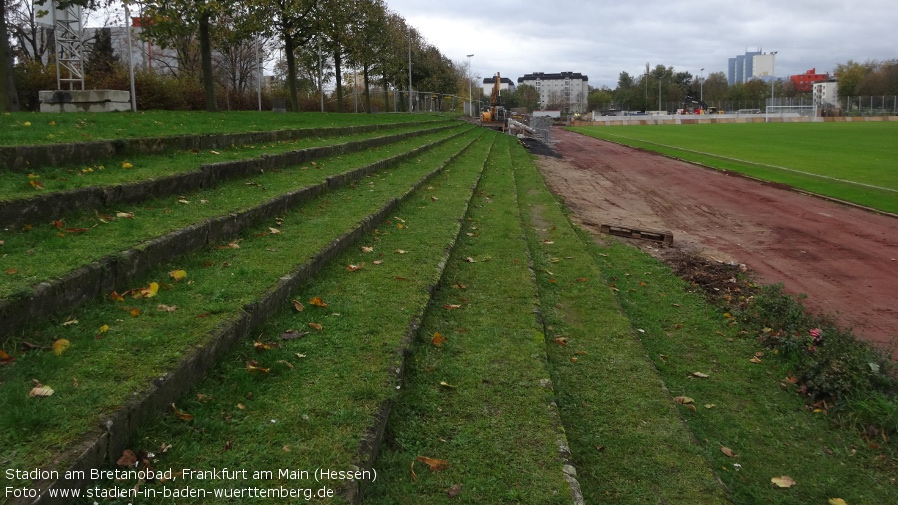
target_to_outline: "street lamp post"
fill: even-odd
[[[703,101],[703,74],[704,68],[700,68],[700,100]]]
[[[765,110],[766,119],[769,123],[769,109],[774,103],[774,93],[775,71],[775,56],[777,53],[777,51],[771,51],[772,60],[771,65],[771,92],[770,101],[768,106]]]
[[[472,89],[472,85],[473,75],[468,76],[469,84],[469,113],[473,118],[473,108]],[[467,54],[468,62],[468,70],[469,74],[471,73],[471,59],[475,54]]]

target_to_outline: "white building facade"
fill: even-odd
[[[587,111],[588,83],[588,77],[579,73],[572,72],[546,73],[538,73],[528,74],[518,79],[518,85],[526,84],[535,88],[539,94],[539,109],[554,109],[563,110],[570,113],[583,113]]]

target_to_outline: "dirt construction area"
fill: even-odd
[[[709,259],[746,265],[760,284],[783,283],[788,292],[808,294],[804,306],[817,313],[834,315],[839,323],[852,329],[859,338],[886,346],[898,342],[898,219],[817,198],[774,184],[766,184],[555,128],[552,132],[552,147],[561,157],[541,156],[539,163],[550,190],[563,197],[578,224],[598,235],[602,223],[638,228],[673,232],[673,248],[699,254]],[[898,350],[893,349],[893,359],[898,358]]]

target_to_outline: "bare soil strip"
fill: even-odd
[[[575,221],[597,234],[602,223],[620,224],[640,228],[670,230],[674,236],[674,249],[696,252],[711,259],[744,264],[756,273],[759,283],[783,283],[789,292],[808,294],[804,305],[818,313],[834,315],[840,324],[852,328],[859,338],[886,347],[898,337],[898,219],[830,202],[768,184],[729,175],[658,155],[565,131],[554,130],[555,148],[563,158],[544,157],[539,162],[550,189],[563,198],[574,214]]]

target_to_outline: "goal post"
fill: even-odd
[[[767,116],[772,117],[815,117],[817,114],[817,107],[814,105],[780,105],[778,106],[766,106],[766,112]]]

